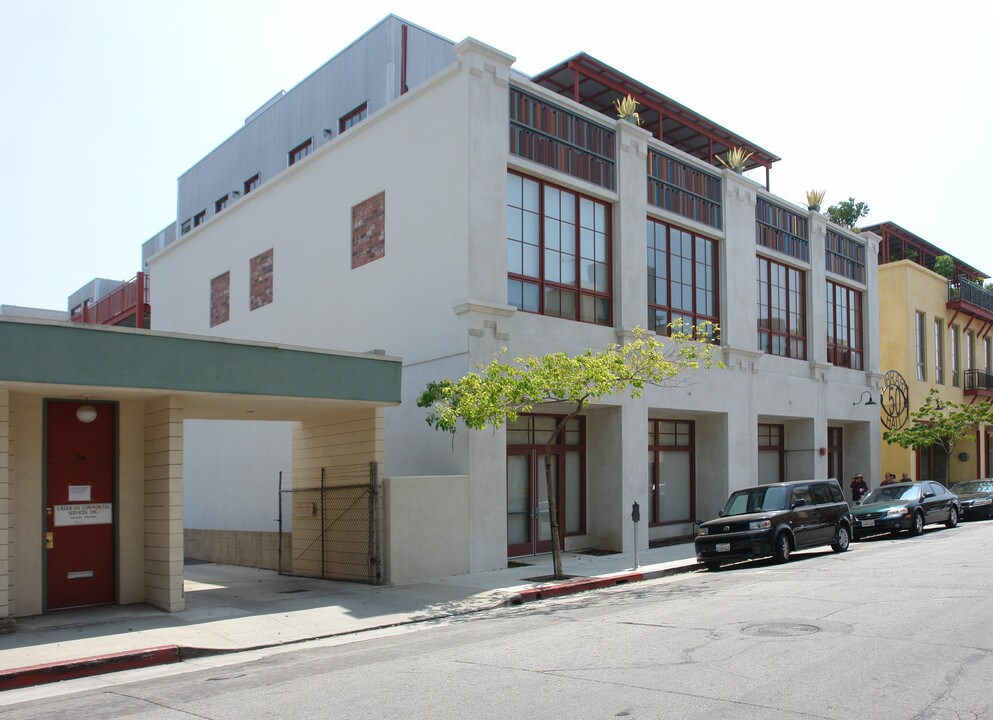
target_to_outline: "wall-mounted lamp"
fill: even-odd
[[[76,416],[79,421],[85,424],[92,423],[97,417],[97,411],[95,407],[88,403],[88,397],[84,396],[84,400],[85,404],[77,408],[76,412]]]
[[[867,390],[862,392],[859,400],[853,403],[853,406],[863,404],[867,406],[873,406],[877,404],[873,399],[870,391]],[[866,401],[866,396],[868,398]]]
[[[333,134],[333,132],[330,128],[326,128],[322,130],[325,137],[331,137]]]

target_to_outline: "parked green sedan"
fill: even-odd
[[[856,539],[875,533],[908,531],[915,535],[921,535],[926,524],[943,522],[949,528],[957,526],[961,511],[958,498],[939,483],[930,481],[889,484],[873,490],[853,508],[854,530]]]

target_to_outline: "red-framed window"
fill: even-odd
[[[605,202],[529,177],[507,173],[507,245],[508,303],[523,311],[605,325],[612,325],[610,206]]]
[[[695,424],[691,421],[681,420],[649,419],[648,449],[650,504],[649,521],[651,525],[661,525],[693,522],[695,515]]]
[[[648,279],[648,328],[660,334],[669,334],[669,322],[682,321],[681,331],[687,332],[704,322],[718,324],[718,245],[716,241],[672,225],[648,218],[647,225]],[[710,333],[712,340],[717,333]]]
[[[202,210],[193,216],[193,228],[197,227],[205,222],[206,210]]]
[[[229,201],[229,195],[225,194],[215,202],[215,214],[221,212],[228,205]]]
[[[843,428],[839,427],[828,427],[827,444],[828,477],[838,480],[840,485],[843,481]]]
[[[916,377],[917,381],[926,381],[927,377],[926,366],[926,314],[918,310],[915,314],[915,355]]]
[[[338,124],[339,133],[343,132],[367,118],[368,114],[368,102],[361,104],[361,105],[340,118]]]
[[[758,299],[758,318],[757,323],[758,349],[766,353],[798,359],[806,359],[807,350],[806,345],[805,272],[758,255],[757,259]]]
[[[243,186],[244,194],[246,195],[259,187],[260,183],[260,174],[256,173],[255,175],[243,182]]]
[[[776,424],[758,423],[758,484],[764,484],[780,482],[784,481],[785,461],[784,424]]]
[[[935,348],[934,371],[934,379],[937,384],[944,384],[944,338],[943,321],[939,318],[934,318],[934,344]]]
[[[859,370],[863,369],[863,340],[862,293],[846,286],[826,280],[827,320],[827,361],[836,366]]]
[[[951,333],[950,354],[950,360],[951,364],[950,371],[952,378],[952,385],[955,387],[961,387],[960,360],[960,331],[958,325],[952,325],[950,328]]]
[[[313,141],[311,137],[288,152],[288,164],[292,165],[298,162],[311,153],[313,146]]]

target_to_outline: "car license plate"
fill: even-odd
[[[871,519],[861,520],[861,526],[864,527],[872,527],[875,525],[875,521]]]
[[[726,552],[730,551],[730,543],[717,543],[716,546],[716,552]]]

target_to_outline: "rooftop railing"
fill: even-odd
[[[722,179],[674,156],[649,147],[648,156],[648,202],[655,206],[718,229],[722,229],[723,221],[722,194]]]
[[[145,327],[145,311],[149,302],[149,291],[148,274],[138,273],[135,277],[115,289],[92,304],[86,303],[73,310],[69,319],[73,322],[114,325],[126,318],[135,315],[135,327]]]
[[[981,285],[967,280],[962,279],[957,281],[949,281],[948,286],[948,302],[960,301],[968,303],[993,315],[993,292]]]

